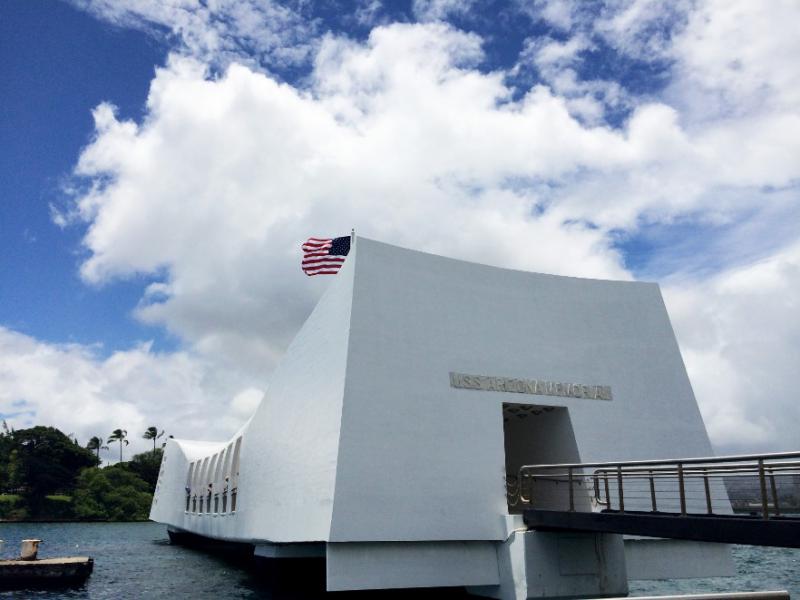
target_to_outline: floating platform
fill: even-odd
[[[35,560],[0,560],[0,588],[5,589],[69,586],[83,583],[93,571],[94,559],[89,557],[61,557]]]

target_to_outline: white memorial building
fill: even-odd
[[[167,525],[171,533],[253,545],[256,556],[272,558],[324,557],[327,590],[465,586],[473,594],[495,598],[560,597],[625,595],[629,579],[725,574],[731,567],[727,545],[629,538],[610,534],[575,534],[529,531],[507,498],[506,487],[523,464],[578,463],[713,455],[658,285],[651,283],[584,279],[509,270],[440,257],[357,237],[345,263],[289,347],[254,415],[232,439],[219,442],[168,440],[150,518]],[[717,488],[714,502],[728,503],[724,489]]]

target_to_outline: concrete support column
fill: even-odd
[[[505,600],[525,600],[529,598],[571,598],[585,596],[597,597],[626,595],[628,591],[624,546],[621,536],[612,534],[586,534],[520,531],[512,533],[509,539],[498,546],[498,564],[500,572],[500,585],[468,588],[469,593]]]

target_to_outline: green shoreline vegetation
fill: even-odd
[[[55,427],[37,426],[27,429],[11,430],[4,421],[0,433],[0,521],[147,521],[162,457],[162,449],[156,447],[156,440],[164,435],[154,427],[149,427],[142,437],[153,441],[153,450],[134,455],[129,461],[123,461],[123,446],[128,445],[127,430],[116,429],[105,443],[119,443],[120,463],[101,467],[100,451],[107,448],[100,437],[93,437],[84,448],[72,435],[66,435]]]

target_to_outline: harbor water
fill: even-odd
[[[39,557],[87,555],[95,559],[94,573],[83,587],[68,590],[34,591],[0,591],[0,599],[15,598],[70,598],[99,600],[126,598],[181,598],[204,599],[261,598],[288,599],[321,597],[318,593],[308,590],[305,582],[298,579],[297,585],[278,589],[255,568],[238,560],[170,544],[163,525],[152,523],[0,523],[0,538],[6,542],[0,556],[11,558],[16,553],[23,538],[36,537],[43,540]],[[737,573],[735,577],[686,580],[631,581],[631,595],[723,592],[785,589],[800,600],[800,550],[734,546],[734,557]],[[390,594],[394,598],[420,598],[417,591]],[[454,594],[438,591],[428,597],[453,597]],[[371,593],[356,595],[363,598],[376,596]]]

